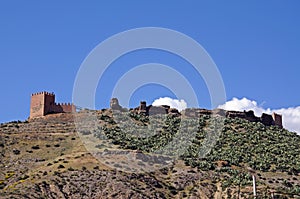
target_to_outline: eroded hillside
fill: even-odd
[[[54,114],[24,122],[12,122],[1,125],[0,130],[0,194],[1,198],[238,198],[253,198],[252,177],[249,171],[250,167],[255,174],[257,181],[257,192],[259,197],[268,198],[276,197],[287,198],[300,197],[300,150],[298,146],[300,142],[300,136],[277,127],[267,127],[259,123],[246,121],[242,119],[202,116],[198,118],[179,117],[173,115],[149,116],[119,112],[113,113],[109,110],[101,111],[83,111],[77,114],[75,119],[72,114]],[[130,162],[123,159],[128,153],[134,154],[135,160]],[[98,120],[90,120],[91,115]]]

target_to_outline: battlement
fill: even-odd
[[[39,92],[31,94],[31,96],[38,95],[42,95],[55,96],[55,95],[52,91],[52,93],[44,91],[43,92]]]
[[[62,113],[75,112],[76,110],[76,106],[72,103],[56,103],[55,100],[55,95],[56,94],[44,91],[42,92],[35,93],[31,95],[30,114],[30,118],[38,117],[53,113]]]
[[[72,103],[54,103],[54,105],[59,106],[70,106],[74,104]]]

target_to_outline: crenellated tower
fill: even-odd
[[[30,118],[45,116],[45,115],[53,113],[62,113],[75,112],[76,108],[74,104],[68,103],[64,103],[60,104],[55,103],[55,94],[44,91],[45,92],[41,92],[35,93],[31,95],[30,112]]]
[[[45,92],[45,91],[43,92],[35,93],[31,95],[30,114],[30,118],[36,117],[43,116],[50,112],[51,111],[51,107],[55,102],[55,96],[53,93]]]

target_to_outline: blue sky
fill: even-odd
[[[255,100],[261,107],[275,109],[300,106],[299,79],[300,69],[300,14],[299,10],[300,2],[296,0],[282,1],[187,1],[180,3],[173,1],[76,1],[53,1],[49,2],[31,1],[12,1],[0,1],[0,34],[1,98],[0,105],[1,109],[0,122],[26,119],[29,115],[30,94],[45,90],[55,92],[59,102],[71,102],[74,81],[78,70],[85,57],[101,42],[113,35],[129,29],[144,27],[162,27],[172,29],[183,33],[194,39],[202,45],[210,55],[218,67],[223,78],[228,101],[234,97]],[[96,98],[96,108],[108,107],[112,86],[124,72],[137,65],[152,62],[167,64],[179,70],[191,79],[198,93],[199,100],[204,108],[211,108],[207,89],[201,78],[197,81],[193,78],[194,74],[187,63],[172,54],[155,50],[147,50],[139,52],[134,52],[122,57],[114,62],[98,86]],[[154,99],[164,96],[175,97],[168,89],[153,85],[149,85],[139,89],[134,93],[130,102],[133,107],[141,100],[145,100],[150,104]]]

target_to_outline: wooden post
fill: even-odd
[[[256,181],[254,173],[252,176],[253,180],[253,193],[255,199],[257,195],[256,194]]]
[[[240,199],[240,191],[241,177],[241,172],[239,175],[239,182],[238,187],[238,191],[237,196],[238,194],[238,199]]]
[[[271,198],[274,199],[274,192],[272,190],[271,194]]]

